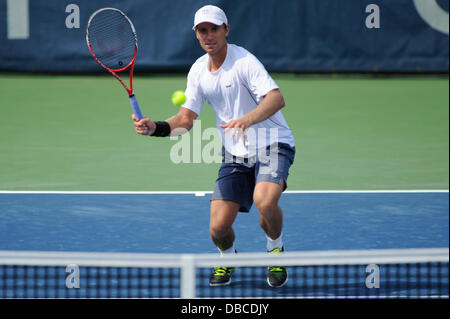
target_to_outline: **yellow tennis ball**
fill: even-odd
[[[173,92],[171,100],[174,105],[179,106],[183,104],[186,100],[186,98],[184,92],[185,91],[178,90],[178,91]]]

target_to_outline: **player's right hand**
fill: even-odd
[[[145,135],[147,136],[153,134],[156,128],[156,124],[147,117],[143,117],[140,121],[138,119],[134,113],[132,115],[132,119],[133,119],[136,132],[137,133],[141,135]]]

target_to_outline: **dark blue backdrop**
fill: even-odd
[[[223,8],[228,15],[231,31],[229,41],[244,47],[256,55],[270,71],[306,71],[315,72],[342,71],[449,72],[448,1],[434,0],[427,1],[430,14],[420,13],[413,0],[320,0],[244,0],[211,1],[199,0],[121,0],[56,0],[36,1],[20,0],[14,1],[0,0],[0,70],[43,71],[97,71],[101,69],[89,55],[85,41],[85,27],[90,14],[98,8],[108,6],[120,8],[130,16],[136,27],[140,46],[137,62],[137,71],[187,70],[202,52],[191,28],[195,11],[205,4],[216,4]],[[80,28],[66,28],[66,7],[74,3],[79,8]],[[379,28],[368,28],[365,19],[374,12],[366,12],[367,6],[373,3],[379,7]],[[12,28],[28,23],[29,36],[18,40],[10,35]],[[28,3],[28,15],[20,13],[19,18],[12,16],[14,3]],[[443,23],[445,31],[438,31],[429,20]]]

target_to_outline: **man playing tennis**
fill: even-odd
[[[186,101],[177,114],[166,121],[154,122],[146,117],[139,121],[133,113],[132,117],[138,134],[154,136],[178,135],[180,127],[189,131],[207,100],[215,112],[217,127],[221,135],[223,144],[223,159],[211,200],[210,223],[210,237],[222,255],[235,253],[235,236],[232,226],[239,211],[248,212],[254,202],[260,214],[260,225],[267,235],[267,251],[272,254],[278,254],[284,251],[282,236],[283,213],[278,204],[279,198],[287,186],[288,171],[294,159],[295,151],[294,138],[280,110],[285,105],[283,97],[278,87],[258,59],[243,48],[232,44],[228,44],[227,39],[230,29],[225,13],[218,7],[209,5],[201,8],[195,14],[193,29],[200,44],[206,53],[192,65],[187,78]],[[287,271],[285,267],[272,266],[268,268],[267,282],[271,287],[282,287],[287,281]],[[216,267],[210,278],[210,286],[229,285],[234,268],[224,267]]]

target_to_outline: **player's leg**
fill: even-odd
[[[266,234],[267,240],[267,251],[272,254],[281,254],[284,250],[282,237],[283,213],[278,204],[278,201],[284,188],[284,181],[281,182],[283,183],[279,184],[272,182],[261,182],[256,184],[254,195],[254,202],[260,214],[260,225]],[[267,281],[271,287],[282,287],[287,283],[288,275],[286,267],[280,266],[268,266]]]
[[[248,212],[252,206],[253,200],[253,192],[255,185],[254,172],[254,168],[241,163],[229,162],[224,161],[219,171],[211,201],[210,232],[211,239],[221,252],[231,248],[234,242],[234,234],[232,225],[239,211],[244,212]]]
[[[278,203],[282,193],[287,187],[287,180],[289,173],[289,169],[293,162],[296,149],[286,144],[281,143],[270,146],[266,149],[265,153],[259,155],[255,173],[255,186],[253,200],[260,214],[260,224],[267,236],[268,241],[267,246],[268,250],[271,251],[276,248],[282,249],[282,241],[281,241],[283,221],[283,213]]]
[[[234,246],[235,235],[232,226],[239,211],[247,212],[251,209],[254,185],[254,171],[252,168],[236,163],[224,161],[219,171],[214,191],[211,200],[210,231],[210,235],[213,242],[218,248],[222,255],[228,253],[233,254],[236,252]],[[234,268],[230,267],[216,267],[210,277],[210,286],[217,286],[226,285],[230,283]]]
[[[236,253],[234,244],[235,236],[232,226],[240,208],[240,204],[232,201],[224,200],[212,200],[211,203],[210,226],[210,235],[213,242],[219,250],[222,255]],[[228,285],[231,281],[231,276],[235,269],[234,267],[226,267],[223,266],[219,267],[215,267],[212,274],[210,276],[210,286],[219,286]]]
[[[277,146],[269,147],[267,151],[265,159],[258,161],[256,171],[256,183],[253,198],[255,204],[260,214],[260,225],[266,234],[267,240],[267,249],[270,254],[278,254],[284,251],[282,227],[283,227],[283,213],[278,203],[282,193],[286,189],[287,185],[286,181],[289,174],[289,169],[293,162],[295,154],[295,149],[286,144],[278,144]],[[280,287],[286,284],[288,277],[286,267],[278,266],[269,266],[267,281],[270,286],[275,287]]]

